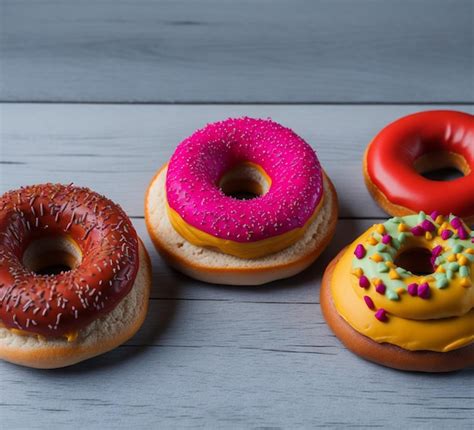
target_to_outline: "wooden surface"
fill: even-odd
[[[275,0],[114,0],[0,0],[0,99],[10,101],[217,102],[474,102],[473,30],[474,24],[472,0]]]
[[[36,371],[0,362],[0,415],[2,428],[92,428],[148,428],[159,423],[164,428],[204,427],[217,428],[313,428],[318,427],[473,428],[474,369],[447,375],[408,374],[380,367],[361,360],[346,350],[332,334],[323,320],[319,305],[319,286],[324,267],[337,252],[384,215],[372,203],[363,185],[360,161],[365,146],[380,127],[399,116],[422,109],[418,106],[151,106],[6,104],[1,107],[0,192],[24,184],[45,181],[75,182],[101,191],[123,205],[130,214],[152,257],[154,281],[149,313],[143,328],[129,343],[108,354],[67,369],[52,371]],[[343,218],[339,222],[336,236],[328,249],[314,266],[296,277],[256,288],[207,285],[179,275],[164,264],[153,249],[144,225],[142,203],[145,188],[154,171],[170,156],[176,144],[196,128],[209,121],[242,114],[273,118],[293,128],[309,141],[317,151],[324,167],[336,184],[342,205]]]
[[[361,173],[363,152],[368,143],[381,128],[398,117],[424,109],[455,109],[460,107],[445,105],[429,106],[310,106],[240,105],[236,106],[128,105],[65,105],[5,104],[1,109],[4,141],[1,164],[4,190],[14,188],[26,183],[37,183],[42,181],[71,182],[90,187],[121,203],[130,216],[143,216],[144,193],[155,171],[168,160],[177,144],[196,129],[210,122],[234,116],[270,117],[295,130],[315,147],[322,164],[340,192],[340,217],[380,217],[384,214],[368,197]],[[473,106],[462,106],[463,111],[474,113]]]
[[[370,199],[362,180],[361,163],[365,146],[383,126],[408,113],[428,109],[458,109],[474,114],[474,2],[470,0],[215,0],[36,0],[0,0],[0,103],[0,154],[0,193],[27,184],[54,181],[88,186],[119,202],[130,215],[153,260],[153,289],[146,324],[130,342],[107,354],[69,368],[52,371],[38,371],[0,362],[0,429],[75,429],[226,428],[285,429],[341,428],[472,429],[474,425],[474,368],[444,376],[403,373],[365,362],[343,348],[323,320],[319,305],[319,288],[323,270],[338,251],[385,215]],[[143,194],[154,172],[169,158],[177,144],[199,127],[213,121],[239,115],[270,117],[295,130],[316,149],[322,164],[338,189],[341,207],[336,237],[315,265],[295,277],[260,287],[235,287],[203,284],[172,271],[157,255],[146,232],[143,217]]]

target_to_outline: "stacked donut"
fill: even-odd
[[[327,245],[334,232],[337,219],[337,198],[334,188],[322,169],[314,151],[306,142],[292,131],[272,121],[248,118],[237,118],[211,124],[184,140],[176,149],[169,163],[158,172],[149,187],[146,199],[146,219],[149,232],[157,248],[166,260],[179,270],[195,278],[213,283],[243,285],[257,285],[296,274],[312,263]],[[257,198],[243,200],[227,194],[231,190],[252,192]]]
[[[398,120],[384,128],[371,142],[364,157],[364,175],[368,189],[381,207],[395,217],[382,224],[375,225],[339,254],[326,270],[321,291],[321,302],[323,313],[329,325],[346,346],[357,354],[369,360],[397,369],[433,372],[451,371],[474,365],[474,235],[465,222],[474,222],[474,116],[465,113],[450,111],[432,111],[413,114]],[[463,176],[448,182],[433,180],[426,176],[427,172],[448,167],[457,169]]]
[[[418,215],[393,218],[384,223],[373,226],[340,254],[326,271],[321,297],[321,303],[324,314],[330,326],[349,349],[370,360],[399,369],[436,372],[456,370],[474,364],[474,233],[457,217],[445,217],[435,212],[428,217],[422,212]],[[432,267],[423,274],[414,273],[397,264],[397,257],[417,249],[430,249],[429,262]],[[414,267],[421,267],[421,262],[411,261]],[[416,259],[417,254],[412,252],[410,258]]]
[[[394,217],[369,229],[337,256],[326,270],[321,291],[322,311],[330,327],[349,349],[369,360],[398,369],[439,372],[474,366],[474,234],[466,222],[474,221],[474,116],[446,110],[409,115],[384,128],[369,145],[364,160],[364,175],[369,190],[380,205]],[[243,117],[209,124],[181,142],[170,159],[154,176],[146,194],[145,219],[152,241],[165,260],[180,271],[199,280],[219,284],[256,285],[295,275],[310,265],[326,247],[335,231],[338,209],[336,192],[311,146],[291,130],[273,121]],[[45,368],[66,366],[110,350],[130,338],[141,325],[146,314],[151,281],[149,258],[128,217],[119,206],[95,192],[70,185],[45,184],[18,189],[0,196],[0,358],[23,365]],[[423,176],[428,170],[455,166],[463,176],[449,183],[433,181]]]

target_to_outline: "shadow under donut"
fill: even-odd
[[[139,330],[130,340],[114,349],[104,354],[99,355],[71,366],[55,369],[34,369],[23,367],[16,367],[22,371],[46,375],[50,378],[55,377],[72,376],[87,373],[101,372],[105,369],[128,365],[139,359],[149,348],[157,345],[160,339],[168,329],[171,323],[175,318],[178,312],[179,300],[171,299],[160,299],[156,297],[167,297],[167,292],[172,290],[174,296],[179,297],[180,291],[180,283],[176,278],[168,276],[164,278],[157,276],[156,269],[154,269],[152,275],[152,285],[147,314],[144,322]],[[152,260],[156,260],[157,256],[153,254]],[[156,268],[157,264],[153,264],[152,268]],[[157,282],[157,278],[160,278],[160,282]]]

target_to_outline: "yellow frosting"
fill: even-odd
[[[246,259],[259,258],[282,250],[290,246],[299,240],[304,234],[309,225],[313,222],[323,204],[324,195],[310,218],[303,227],[293,229],[283,234],[253,242],[238,242],[215,237],[189,224],[173,209],[167,204],[167,211],[170,222],[174,229],[185,239],[196,246],[216,249],[223,253]],[[261,176],[265,178],[267,188],[271,185],[271,180],[263,169],[254,163],[246,162],[244,166],[250,166],[259,172]]]
[[[194,245],[207,248],[214,248],[225,254],[229,254],[241,258],[258,258],[275,253],[292,245],[303,237],[306,230],[316,217],[323,203],[324,195],[310,218],[303,227],[293,229],[283,234],[252,242],[238,242],[231,240],[227,240],[215,237],[187,223],[176,211],[166,204],[169,219],[173,227],[178,233],[182,237]],[[254,182],[254,190],[268,190],[271,185],[272,181],[263,168],[257,164],[246,161],[240,165],[245,169],[249,167],[258,173],[265,183],[260,183],[256,178],[250,179],[249,183]],[[236,172],[231,171],[222,178],[221,183],[225,179],[232,179]],[[237,179],[242,182],[242,178]]]
[[[357,276],[353,281],[354,289],[358,296],[363,300],[363,295],[369,295],[377,306],[401,317],[405,318],[421,320],[425,319],[429,320],[464,315],[474,307],[474,288],[464,288],[462,285],[462,278],[457,276],[450,281],[450,287],[445,289],[431,288],[431,296],[429,300],[420,300],[419,298],[410,296],[405,290],[401,292],[401,299],[396,301],[390,300],[387,296],[376,293],[373,288],[368,290],[359,287],[357,281]],[[412,248],[432,248],[438,245],[447,245],[439,236],[428,242],[424,237],[409,237],[404,246],[405,249]],[[406,285],[413,283],[421,284],[425,282],[433,284],[435,281],[433,275],[423,276],[417,276],[413,275],[404,278],[402,282]],[[372,233],[376,230],[377,226],[375,226],[370,229],[355,242],[354,247],[359,243],[363,243],[372,237]],[[474,270],[474,264],[469,264],[472,273]],[[393,273],[397,273],[397,279],[400,279],[398,273],[392,268]],[[353,252],[350,256],[354,257]]]
[[[310,218],[303,227],[294,229],[282,234],[253,242],[238,242],[215,237],[189,224],[173,209],[167,203],[166,206],[170,223],[179,235],[194,245],[206,248],[213,248],[225,254],[233,255],[236,257],[247,259],[264,257],[287,248],[295,243],[302,238],[306,230],[315,219],[323,205],[324,195]],[[262,184],[257,178],[253,178],[248,182],[254,182],[255,190],[259,189],[265,191],[270,188],[272,181],[263,168],[256,164],[248,161],[241,164],[241,167],[253,169],[263,179]],[[230,171],[220,180],[222,181],[233,178],[237,172]],[[244,178],[237,178],[241,182]]]
[[[322,199],[311,217],[303,227],[294,229],[280,235],[257,241],[244,243],[217,238],[192,226],[184,221],[179,214],[167,205],[167,210],[169,219],[174,229],[184,238],[195,246],[218,249],[221,252],[246,259],[259,258],[277,252],[290,246],[300,239],[304,234],[309,225],[314,221],[322,205],[323,199]]]
[[[366,243],[377,228],[375,225],[347,248],[342,257],[336,265],[331,282],[331,291],[336,309],[343,319],[355,330],[379,343],[390,343],[408,350],[425,350],[446,352],[468,345],[474,341],[474,331],[473,288],[463,287],[461,278],[453,280],[449,288],[443,289],[431,288],[431,297],[427,300],[411,296],[401,289],[399,300],[393,301],[375,291],[374,279],[368,289],[360,288],[357,274],[352,269],[355,247],[360,243]],[[374,317],[374,311],[381,308],[387,310],[389,319],[383,323]],[[374,301],[376,309],[371,311],[363,299],[366,294]],[[406,282],[419,282],[429,277],[413,277],[405,279]],[[450,304],[447,308],[443,304]],[[429,320],[426,315],[431,315]]]
[[[0,328],[3,328],[8,330],[12,333],[16,335],[23,336],[32,336],[37,337],[39,341],[40,340],[46,341],[48,338],[44,336],[24,330],[21,330],[13,328],[8,328],[0,322]],[[74,342],[77,338],[79,333],[77,331],[73,332],[67,333],[59,337],[65,338],[68,342]]]

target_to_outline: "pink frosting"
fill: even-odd
[[[279,235],[296,228],[304,226],[313,214],[323,195],[323,185],[322,170],[316,155],[311,147],[291,130],[272,121],[244,117],[210,124],[199,130],[179,144],[169,163],[166,181],[167,203],[189,224],[215,237],[240,242],[252,242]],[[255,163],[263,168],[272,181],[269,191],[262,196],[249,200],[241,200],[225,195],[218,186],[220,178],[237,164],[245,161]]]

